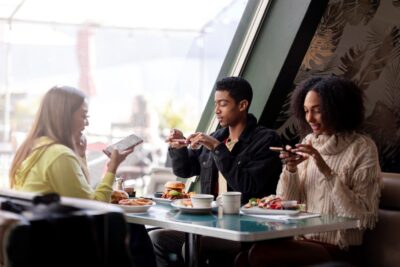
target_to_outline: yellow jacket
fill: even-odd
[[[110,198],[115,175],[111,172],[106,173],[104,177],[94,191],[87,181],[78,157],[70,148],[60,144],[55,144],[53,140],[47,137],[41,137],[36,140],[32,153],[25,159],[16,173],[15,179],[16,183],[14,189],[29,192],[47,193],[54,192],[62,196],[96,200],[106,202],[110,202]]]

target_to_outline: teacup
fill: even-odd
[[[224,215],[225,214],[239,214],[240,210],[241,202],[241,192],[227,192],[223,193],[217,197],[217,201],[219,206],[222,206]]]
[[[191,196],[191,200],[192,202],[193,208],[211,208],[213,199],[214,198],[213,195],[209,194],[195,194]]]
[[[292,200],[290,201],[282,201],[282,205],[284,209],[291,209],[291,210],[295,209],[299,209],[299,206],[297,201],[296,200]]]

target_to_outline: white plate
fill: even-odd
[[[266,209],[257,207],[257,206],[249,208],[245,208],[244,206],[240,209],[243,213],[248,214],[259,214],[278,215],[295,215],[300,213],[300,210],[282,210]]]
[[[149,208],[156,204],[154,201],[153,204],[149,205],[136,205],[138,206],[130,205],[121,205],[117,204],[118,207],[122,208],[125,212],[134,213],[143,213],[147,212]]]
[[[154,201],[159,204],[165,204],[170,205],[172,202],[172,200],[163,198],[155,198],[154,196],[153,201]]]
[[[212,207],[208,208],[199,208],[187,207],[181,204],[182,199],[177,199],[179,200],[174,200],[171,205],[176,208],[183,212],[187,213],[198,214],[202,214],[209,213],[213,210],[212,209],[217,207],[217,204],[214,200],[212,203]]]

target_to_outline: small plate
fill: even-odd
[[[284,210],[286,209],[281,210],[267,209],[257,207],[257,206],[249,208],[245,208],[244,205],[240,210],[245,214],[258,214],[263,215],[261,214],[270,215],[295,215],[300,213],[300,210]]]
[[[185,213],[200,214],[206,214],[211,212],[212,210],[213,209],[217,207],[217,204],[214,200],[210,208],[199,208],[187,207],[181,204],[182,199],[177,199],[179,200],[174,200],[171,205],[176,208]]]
[[[150,207],[151,207],[157,204],[154,201],[153,204],[149,205],[136,205],[138,206],[130,205],[121,205],[117,204],[118,207],[122,208],[125,212],[132,213],[144,213],[148,211]]]
[[[154,201],[158,204],[163,204],[170,205],[172,202],[172,200],[163,198],[156,198],[155,196],[152,200]]]

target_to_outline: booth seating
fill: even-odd
[[[383,173],[383,188],[381,196],[379,214],[379,221],[374,229],[366,231],[364,236],[363,251],[363,266],[395,267],[400,266],[400,186],[400,174],[390,173]]]
[[[367,230],[364,235],[364,239],[362,247],[362,261],[360,266],[373,267],[395,267],[400,266],[400,178],[400,174],[390,173],[382,173],[383,181],[383,188],[381,194],[379,214],[379,220],[375,228],[371,230]],[[271,266],[266,263],[257,260],[262,258],[262,251],[256,251],[253,246],[249,252],[242,252],[236,257],[235,267],[250,267]],[[321,253],[310,259],[308,266],[342,266],[340,263],[330,263],[326,262],[327,257]],[[350,266],[346,264],[344,266]]]

